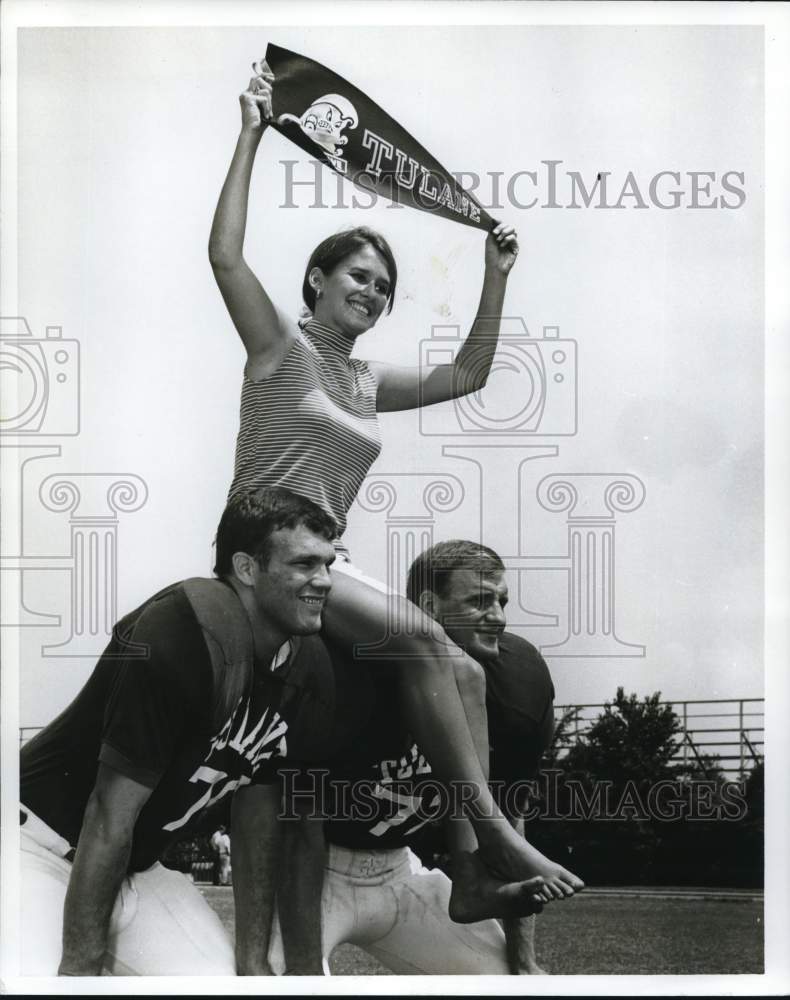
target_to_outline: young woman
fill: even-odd
[[[342,536],[347,512],[380,448],[376,412],[401,410],[445,401],[484,387],[495,352],[507,279],[519,251],[514,228],[499,224],[486,238],[484,282],[476,319],[455,363],[430,369],[393,366],[349,358],[356,338],[373,327],[383,312],[392,308],[398,271],[391,250],[382,236],[363,227],[328,238],[312,253],[304,276],[303,297],[312,317],[302,327],[277,308],[242,257],[251,170],[260,140],[272,115],[272,75],[264,63],[241,96],[242,128],[215,214],[208,253],[221,292],[247,353],[232,493],[256,486],[283,486],[308,497],[334,516]],[[323,623],[328,636],[352,649],[358,644],[386,643],[388,653],[402,661],[404,710],[418,742],[441,781],[465,786],[467,813],[474,826],[481,856],[491,870],[506,881],[543,877],[546,898],[567,896],[584,885],[577,877],[538,852],[514,831],[493,803],[487,784],[488,746],[483,675],[480,666],[451,644],[438,624],[420,616],[413,605],[355,571],[341,542]]]

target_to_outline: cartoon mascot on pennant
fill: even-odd
[[[321,147],[324,154],[338,172],[346,174],[347,164],[343,158],[342,147],[348,142],[348,138],[342,134],[345,127],[356,128],[358,124],[357,112],[349,100],[341,95],[330,94],[318,98],[299,118],[291,114],[281,114],[277,120],[278,126],[287,123],[294,123],[314,142]]]

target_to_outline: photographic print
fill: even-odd
[[[788,981],[772,934],[786,908],[785,791],[763,781],[787,761],[780,714],[786,703],[786,529],[777,515],[786,486],[787,325],[781,307],[787,200],[781,189],[786,78],[775,62],[788,11],[759,5],[334,4],[10,4],[4,5],[2,390],[3,986],[13,992],[68,992],[67,976],[94,993],[108,974],[151,992],[323,992],[340,975],[354,992],[628,992],[633,975],[650,992],[770,992]],[[551,977],[513,986],[508,975]]]

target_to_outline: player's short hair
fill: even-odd
[[[479,543],[459,539],[436,543],[416,558],[409,569],[407,581],[407,597],[414,603],[418,603],[421,594],[425,591],[430,591],[443,598],[447,596],[452,572],[458,569],[471,569],[480,572],[482,576],[490,576],[504,572],[505,566],[498,554],[490,548]]]
[[[333,518],[311,501],[281,487],[265,487],[238,493],[229,500],[220,520],[216,536],[216,560],[214,572],[219,578],[229,576],[233,573],[232,558],[235,552],[243,552],[253,556],[263,569],[270,555],[271,537],[275,531],[303,526],[330,542],[337,538],[337,526]]]
[[[310,311],[314,312],[316,304],[316,290],[309,281],[309,274],[315,266],[319,268],[328,276],[345,258],[369,245],[380,254],[386,265],[390,281],[389,293],[387,299],[387,313],[392,311],[397,280],[397,267],[394,255],[386,239],[378,232],[368,227],[358,226],[332,235],[321,242],[313,251],[306,266],[302,289],[303,300]]]

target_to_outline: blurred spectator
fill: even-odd
[[[226,886],[231,884],[230,838],[224,825],[220,825],[210,838],[210,845],[215,855],[213,884]]]

